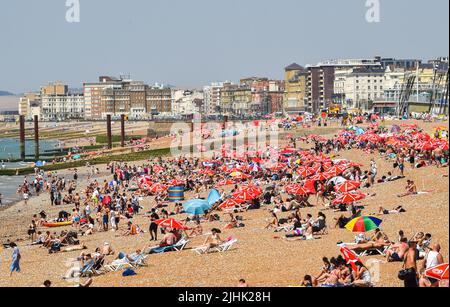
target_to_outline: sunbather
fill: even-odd
[[[386,258],[388,262],[402,262],[407,251],[409,247],[408,246],[408,242],[407,238],[402,238],[400,242],[391,246],[389,250],[387,250],[386,254]]]
[[[392,210],[388,210],[381,206],[380,205],[379,211],[379,215],[399,214],[407,211],[401,206],[399,206],[395,208]]]
[[[200,247],[206,247],[205,253],[207,253],[211,250],[210,249],[218,246],[224,242],[220,237],[219,235],[221,232],[219,229],[213,228],[211,231],[212,234],[208,236],[205,240],[204,244]]]

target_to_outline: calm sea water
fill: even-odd
[[[2,138],[0,141],[0,160],[13,159],[20,159],[20,143],[19,139],[14,139]],[[40,152],[43,153],[48,150],[53,150],[59,148],[59,142],[54,140],[42,140],[39,142]],[[35,151],[35,144],[33,140],[27,140],[25,145],[25,149],[26,155],[33,155]]]

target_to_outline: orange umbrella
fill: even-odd
[[[443,264],[433,267],[430,268],[425,271],[425,276],[428,277],[439,280],[448,280],[449,278],[449,265],[450,264],[447,263]]]

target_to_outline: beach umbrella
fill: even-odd
[[[311,194],[316,194],[317,192],[315,188],[315,182],[311,180],[306,180],[303,187],[308,190]]]
[[[365,194],[359,193],[346,193],[342,195],[333,200],[333,204],[350,204],[363,199],[366,197]]]
[[[241,172],[235,172],[230,174],[233,178],[242,180],[244,179],[248,179],[252,178],[252,176],[245,174]]]
[[[158,165],[154,165],[152,168],[153,172],[156,173],[160,173],[164,171],[164,168]]]
[[[338,165],[330,168],[325,172],[333,175],[333,177],[337,176],[343,173],[343,172],[348,168],[342,165]]]
[[[233,199],[227,199],[227,200],[222,203],[222,204],[218,206],[218,208],[223,209],[233,208],[240,205],[240,202],[237,201]]]
[[[316,172],[317,171],[313,168],[309,167],[305,167],[301,166],[302,167],[297,168],[296,172],[300,175],[305,178],[314,175]]]
[[[209,169],[201,169],[203,170],[199,170],[198,173],[200,174],[212,176],[216,173],[213,170]]]
[[[218,187],[230,185],[234,185],[236,182],[234,180],[230,179],[226,179],[226,180],[219,181],[217,184]]]
[[[252,193],[250,193],[246,191],[241,191],[234,193],[232,196],[234,200],[242,202],[250,201],[258,197],[260,195],[256,195]]]
[[[448,280],[449,278],[449,265],[448,263],[444,263],[430,268],[425,271],[425,276],[431,278],[439,280]]]
[[[317,174],[309,178],[309,180],[316,181],[322,181],[327,180],[331,178],[329,174],[322,173],[318,173],[320,174]]]
[[[150,193],[157,194],[165,191],[169,188],[165,185],[161,184],[155,184],[151,186],[149,190]]]
[[[356,271],[357,271],[356,262],[362,262],[353,251],[344,246],[341,246],[340,250],[347,264],[351,265],[353,270]]]
[[[415,148],[417,150],[434,150],[436,147],[434,143],[429,141],[425,142],[422,142],[416,145]]]
[[[240,187],[239,190],[240,191],[245,191],[251,194],[259,196],[260,195],[263,193],[263,190],[259,187],[253,184],[249,184],[251,185],[245,185]]]
[[[361,184],[361,182],[355,181],[347,181],[345,182],[335,186],[335,191],[338,192],[344,193],[349,192],[355,190],[359,188]]]
[[[181,186],[185,185],[186,182],[183,180],[178,179],[174,179],[167,182],[167,185],[172,187],[173,186]]]
[[[172,218],[168,218],[170,219],[161,219],[154,222],[161,227],[166,228],[177,229],[181,230],[185,230],[189,229],[188,227],[184,225],[180,222]]]
[[[266,168],[272,171],[278,171],[286,168],[287,166],[286,164],[282,163],[275,163],[271,165]]]
[[[354,219],[348,223],[345,227],[347,229],[353,232],[357,232],[362,233],[368,232],[374,230],[379,227],[382,222],[382,220],[372,216],[362,216],[364,217],[359,217]]]
[[[306,195],[310,194],[310,190],[309,190],[298,184],[294,184],[286,187],[285,188],[286,193],[293,195]]]
[[[211,206],[207,200],[197,199],[193,199],[183,204],[184,211],[189,214],[196,215],[200,215],[211,208]]]

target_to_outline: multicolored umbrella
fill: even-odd
[[[430,268],[425,271],[425,276],[428,277],[439,280],[448,280],[449,278],[449,265],[448,263],[444,263]]]
[[[378,228],[382,222],[382,220],[372,216],[362,216],[364,217],[359,217],[354,219],[348,223],[345,227],[347,229],[353,232],[363,233],[368,232],[374,230]]]

